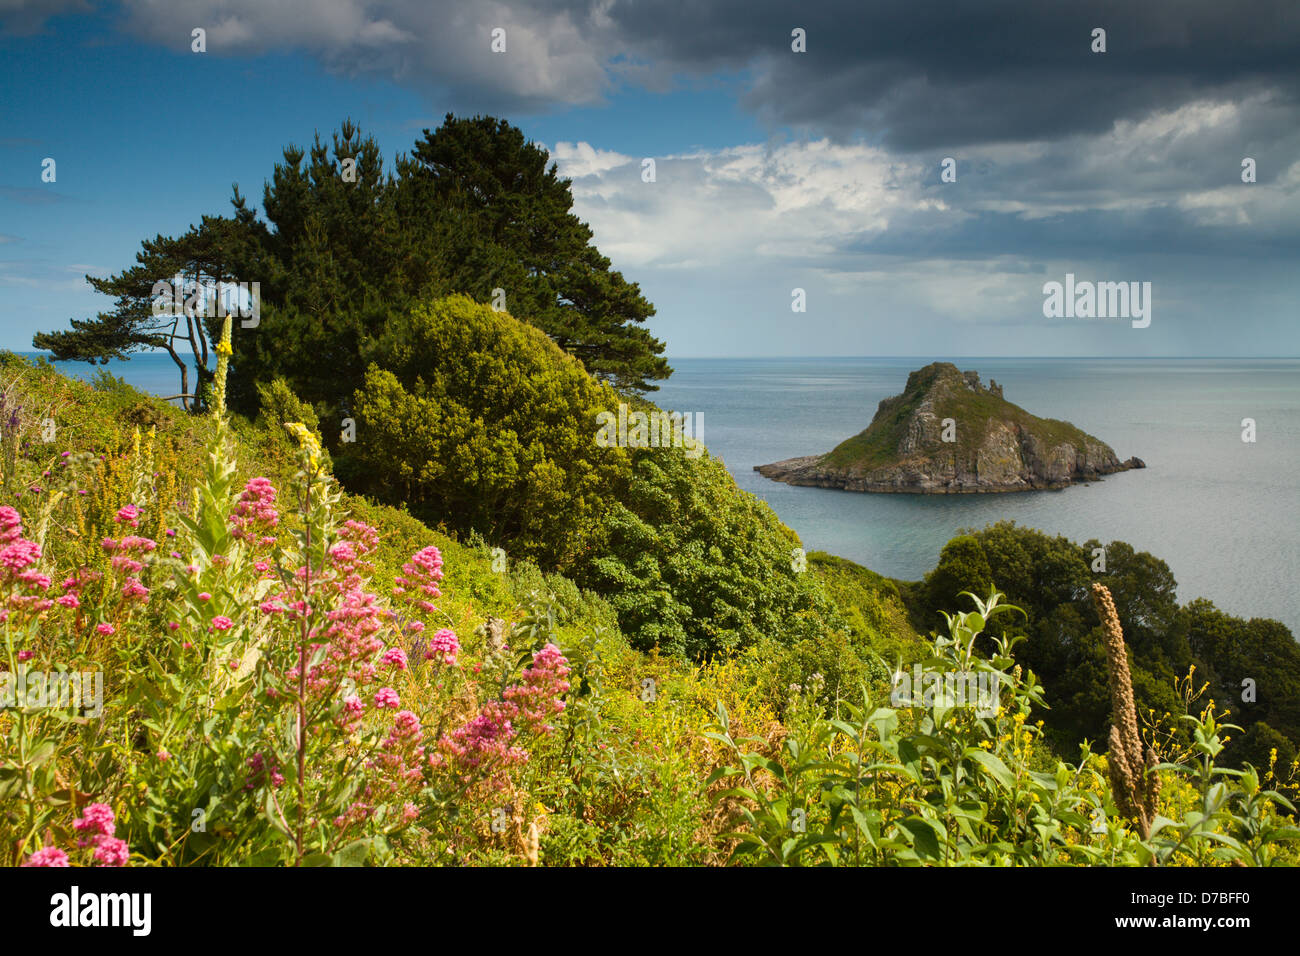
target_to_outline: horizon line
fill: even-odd
[[[934,360],[949,359],[973,360],[984,359],[1015,359],[1036,360],[1053,359],[1076,360],[1119,360],[1140,361],[1163,360],[1299,360],[1300,355],[1244,355],[1226,356],[1192,355],[1130,356],[1100,355],[1001,355],[995,354],[959,355],[930,353],[926,354],[856,355],[828,355],[806,354],[774,355],[664,355],[665,360],[671,361],[700,359],[717,360],[756,360],[827,359],[831,360],[880,359]],[[0,351],[8,351],[21,355],[50,356],[49,350],[17,349],[0,346]],[[131,353],[136,356],[154,355],[167,356],[166,350],[155,349]],[[50,361],[75,362],[84,361],[75,359],[57,360],[50,357]],[[178,351],[178,355],[193,357],[193,352]],[[130,355],[118,361],[130,361]]]

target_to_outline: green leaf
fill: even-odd
[[[1014,789],[1015,783],[1015,777],[1000,758],[996,755],[978,748],[969,748],[965,751],[964,756],[976,762],[1005,789],[1009,791]]]
[[[927,859],[936,860],[941,859],[940,838],[946,839],[946,832],[939,828],[935,822],[919,816],[913,815],[896,822],[911,838],[911,844],[919,855]]]
[[[340,867],[357,867],[365,865],[371,851],[371,838],[363,838],[352,842],[339,850],[333,855],[333,861],[332,865]]]

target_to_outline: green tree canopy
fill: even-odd
[[[618,401],[612,389],[591,379],[576,360],[562,352],[539,330],[460,295],[434,301],[390,322],[368,351],[369,364],[363,384],[354,397],[357,442],[336,463],[352,485],[384,500],[406,503],[416,516],[459,532],[477,531],[491,542],[550,567],[567,567],[601,536],[601,518],[628,470],[626,450],[596,445],[597,415]]]
[[[248,280],[239,270],[248,255],[251,234],[257,233],[253,217],[236,189],[234,218],[203,216],[200,224],[179,237],[158,236],[143,241],[134,266],[108,278],[85,277],[96,291],[114,297],[116,307],[91,319],[71,319],[69,329],[35,334],[33,347],[53,352],[55,359],[105,363],[112,359],[127,359],[132,352],[160,349],[167,353],[180,371],[182,405],[200,411],[205,405],[204,387],[210,379],[210,347],[217,338],[220,320],[208,306],[222,293],[222,284]],[[165,299],[154,293],[159,282],[180,288],[180,301],[169,291]],[[190,390],[189,372],[191,363],[196,373],[195,388]],[[189,345],[188,353],[178,350],[178,341]],[[227,305],[238,305],[232,298]]]
[[[627,489],[611,507],[607,523],[609,538],[577,571],[580,582],[605,595],[618,613],[620,628],[634,646],[699,658],[740,650],[767,636],[788,645],[803,640],[827,640],[826,631],[848,629],[812,574],[796,571],[797,534],[781,523],[769,506],[737,487],[722,462],[706,454],[692,459],[682,447],[633,449],[633,472]]]
[[[650,391],[671,372],[662,356],[663,343],[653,338],[642,325],[655,311],[636,285],[628,282],[592,244],[592,230],[572,213],[573,199],[568,180],[560,178],[546,151],[505,121],[484,116],[457,118],[448,113],[442,126],[425,134],[414,150],[415,165],[404,169],[401,188],[416,198],[408,206],[426,216],[434,208],[456,226],[446,234],[452,245],[449,286],[486,302],[498,288],[504,292],[509,312],[542,328],[565,350],[581,359],[589,372],[625,390]]]

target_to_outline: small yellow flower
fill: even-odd
[[[321,448],[315,436],[307,427],[300,423],[285,423],[285,427],[298,440],[300,448],[306,452],[310,468],[314,471],[319,468]]]

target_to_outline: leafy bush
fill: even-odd
[[[634,647],[697,658],[741,650],[767,635],[785,643],[816,638],[826,628],[844,628],[834,607],[811,576],[797,571],[799,539],[765,503],[739,490],[721,462],[706,453],[692,459],[684,448],[635,448],[627,491],[612,503],[606,523],[607,543],[578,571],[579,581],[606,596],[617,612],[620,626]]]
[[[598,447],[594,440],[597,414],[614,404],[613,390],[590,380],[578,362],[555,347],[542,332],[460,295],[417,308],[405,319],[392,321],[377,344],[362,388],[355,395],[357,439],[350,473],[368,475],[363,489],[382,500],[405,502],[417,517],[465,533],[475,529],[492,543],[503,544],[552,568],[569,566],[592,543],[610,495],[627,471],[625,450]]]
[[[972,611],[948,616],[948,633],[936,637],[933,655],[920,664],[925,673],[982,675],[998,688],[997,706],[977,707],[951,693],[905,694],[891,706],[874,706],[865,692],[860,707],[843,702],[837,715],[827,720],[816,710],[790,722],[791,731],[774,755],[766,739],[736,740],[726,708],[720,705],[710,738],[720,743],[733,762],[712,775],[734,785],[715,794],[717,804],[734,804],[733,859],[777,865],[1121,865],[1230,863],[1268,865],[1294,858],[1282,850],[1300,834],[1284,817],[1295,809],[1278,792],[1264,790],[1255,771],[1238,772],[1215,767],[1221,727],[1211,712],[1191,719],[1195,742],[1193,762],[1161,764],[1155,771],[1192,777],[1196,804],[1179,821],[1157,814],[1149,839],[1143,840],[1119,811],[1107,787],[1104,769],[1084,747],[1080,763],[1042,766],[1036,742],[1042,730],[1029,723],[1031,708],[1042,700],[1043,687],[1014,664],[1010,649],[1022,638],[997,638],[991,661],[971,652],[990,618],[1011,609],[996,592]]]

